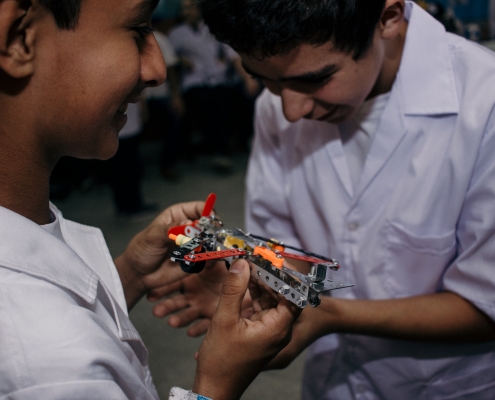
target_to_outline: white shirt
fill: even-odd
[[[148,353],[137,332],[128,318],[123,290],[115,267],[100,230],[65,220],[52,204],[51,209],[56,218],[56,222],[43,227],[7,209],[0,207],[0,339],[0,399],[18,400],[25,399],[158,399],[148,367]],[[49,232],[60,232],[62,237]]]
[[[184,23],[174,28],[169,34],[169,38],[178,56],[186,56],[192,63],[194,68],[190,71],[185,71],[182,77],[182,88],[184,92],[193,87],[224,85],[228,83],[227,71],[229,64],[239,56],[228,46],[217,41],[203,22],[200,22],[196,31],[189,25]]]
[[[326,122],[303,120],[290,124],[283,116],[280,98],[265,91],[257,101],[256,134],[247,177],[246,227],[250,232],[263,234],[338,259],[343,267],[334,275],[340,280],[354,283],[355,287],[332,292],[332,296],[353,299],[390,299],[446,291],[458,293],[495,321],[495,54],[446,31],[442,26],[418,6],[407,1],[408,31],[401,65],[357,184],[353,184],[338,127]],[[303,399],[495,399],[495,343],[467,344],[438,344],[375,338],[357,335],[329,335],[320,339],[309,349],[304,381]]]

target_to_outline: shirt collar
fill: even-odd
[[[74,251],[63,242],[32,221],[8,209],[0,207],[0,266],[21,272],[47,280],[65,288],[75,293],[89,303],[95,303],[99,278],[90,267],[86,265]],[[56,208],[51,208],[58,219],[64,218]]]
[[[401,98],[404,114],[416,115],[455,114],[459,112],[459,105],[447,35],[443,26],[425,11],[415,4],[408,1],[406,5],[405,16],[409,22],[403,54],[397,78],[401,92]]]

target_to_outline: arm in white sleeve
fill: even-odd
[[[495,147],[495,110],[491,116],[485,130],[485,134],[480,146],[478,156],[470,185],[466,194],[457,229],[458,255],[451,266],[447,269],[442,282],[442,290],[451,291],[466,299],[495,321],[495,158],[493,154]]]

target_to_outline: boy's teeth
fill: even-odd
[[[125,114],[127,110],[128,106],[128,103],[125,103],[121,105],[118,111],[123,114]]]

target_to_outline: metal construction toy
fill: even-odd
[[[331,271],[337,271],[340,267],[337,261],[285,244],[274,239],[270,239],[244,232],[238,228],[224,228],[223,224],[215,215],[213,209],[216,198],[216,194],[209,194],[200,219],[186,225],[174,227],[169,230],[169,236],[179,246],[171,254],[171,260],[179,262],[182,269],[189,273],[197,273],[202,271],[207,261],[214,260],[224,260],[229,268],[231,262],[237,258],[244,258],[250,263],[252,276],[261,280],[272,289],[281,294],[300,308],[304,308],[308,304],[313,307],[317,307],[321,301],[319,297],[320,292],[349,287],[354,285],[337,282],[329,278]],[[311,272],[307,275],[298,272],[288,267],[285,259],[304,261],[312,265]],[[285,249],[291,249],[303,254],[285,253]]]

